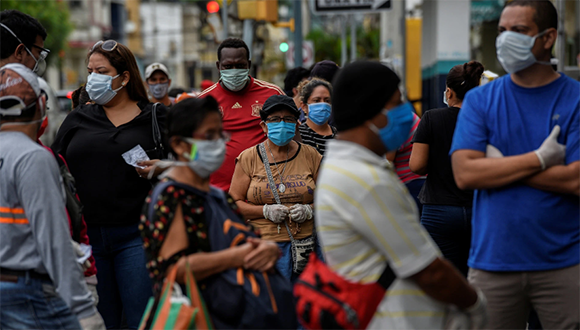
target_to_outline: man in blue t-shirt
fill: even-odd
[[[534,1],[515,0],[507,4],[500,18],[496,43],[498,60],[509,74],[486,85],[472,90],[467,94],[460,112],[451,150],[453,170],[458,187],[462,189],[475,189],[473,212],[472,244],[468,263],[470,267],[469,281],[480,288],[488,296],[489,328],[525,329],[527,318],[532,307],[536,310],[545,329],[577,329],[580,322],[579,260],[580,205],[578,196],[580,191],[579,132],[580,83],[554,71],[550,65],[550,55],[557,36],[557,12],[550,0]]]

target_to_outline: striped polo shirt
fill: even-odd
[[[299,126],[299,130],[303,143],[311,146],[318,150],[320,154],[324,155],[326,149],[326,145],[327,141],[335,138],[337,132],[336,127],[330,126],[332,130],[333,134],[331,135],[323,136],[317,133],[308,126],[306,122],[305,122]]]
[[[327,263],[329,267],[348,280],[365,283],[377,281],[388,261],[398,278],[387,292],[368,328],[373,329],[442,329],[448,312],[448,307],[426,295],[414,281],[407,279],[432,263],[441,253],[420,223],[416,204],[387,161],[360,145],[352,142],[337,140],[328,141],[326,154],[319,174],[315,196],[316,227]]]
[[[413,145],[411,142],[414,136],[416,130],[420,122],[420,118],[415,114],[413,114],[414,118],[413,124],[410,131],[407,139],[403,145],[397,150],[394,162],[395,169],[397,174],[402,182],[406,183],[416,179],[425,179],[426,176],[417,175],[410,170],[409,163]]]

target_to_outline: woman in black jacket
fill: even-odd
[[[152,184],[147,178],[157,160],[166,156],[160,140],[155,138],[154,127],[158,127],[160,132],[164,131],[166,108],[161,105],[155,106],[156,118],[153,117],[153,105],[148,100],[134,56],[129,49],[113,40],[96,43],[87,55],[89,77],[85,88],[94,104],[81,105],[69,114],[60,128],[52,148],[65,158],[76,181],[78,194],[84,206],[84,215],[88,228],[88,232],[98,271],[97,276],[98,282],[97,289],[100,299],[98,308],[108,328],[120,328],[123,312],[129,328],[136,329],[151,294],[151,284],[145,265],[145,258],[138,226],[142,206]],[[122,155],[135,147],[142,148],[150,160],[145,161],[143,156],[135,157],[139,167],[127,164]]]

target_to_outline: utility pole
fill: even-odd
[[[566,11],[565,13],[565,5],[564,0],[557,0],[556,3],[557,9],[559,13],[558,18],[558,34],[556,42],[556,51],[558,62],[557,67],[557,71],[564,72],[565,68],[565,55],[566,51],[565,26],[564,27]],[[575,5],[578,6],[578,4]]]
[[[356,23],[355,14],[351,14],[350,16],[351,24],[351,49],[350,62],[354,62],[356,60],[357,56],[357,50],[356,45],[357,41],[356,30]]]
[[[247,45],[250,51],[249,57],[252,58],[253,46],[253,32],[254,25],[253,27],[254,20],[250,19],[244,19],[243,22],[243,39],[244,41]]]
[[[303,39],[302,32],[302,0],[293,0],[294,6],[294,18],[295,22],[294,41],[294,67],[298,67],[302,66],[303,61],[302,52],[302,37]]]
[[[342,21],[341,28],[341,40],[342,38],[341,47],[341,66],[344,66],[347,62],[347,44],[346,31],[346,27],[348,19],[347,16],[340,16],[340,20]]]
[[[228,30],[228,0],[222,0],[222,21],[224,37],[223,39],[226,40],[224,39],[228,38],[229,33]]]

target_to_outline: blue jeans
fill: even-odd
[[[131,329],[137,329],[149,299],[152,295],[152,284],[145,266],[146,262],[142,239],[137,224],[126,226],[88,226],[88,233],[97,267],[97,272],[99,301],[98,308],[107,328],[120,328],[122,323],[122,316],[124,312],[127,327]]]
[[[17,282],[10,282],[4,281],[0,282],[0,329],[80,329],[81,327],[75,314],[74,315],[66,304],[55,291],[51,281],[47,280],[33,279],[27,276],[25,277],[18,277]]]
[[[466,278],[468,273],[467,258],[468,260],[471,241],[471,225],[472,209],[469,207],[465,207],[445,205],[438,205],[424,204],[421,219],[422,224],[438,246],[445,258],[448,259]]]
[[[290,280],[293,285],[300,275],[301,274],[293,272],[293,266],[291,246],[291,242],[277,242],[278,245],[282,252],[281,257],[277,260],[276,266],[282,275],[286,278]],[[317,238],[315,248],[315,252],[319,260],[325,261],[324,260],[319,243],[319,241]]]
[[[418,208],[419,214],[420,218],[422,214],[422,208],[423,206],[418,197],[421,190],[426,180],[427,179],[416,179],[406,183],[405,184],[410,194],[413,198]]]

